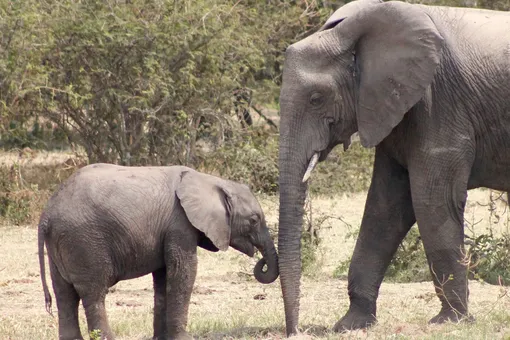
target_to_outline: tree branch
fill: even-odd
[[[273,127],[277,130],[278,130],[278,126],[269,118],[262,113],[261,110],[257,109],[254,105],[249,106],[261,117],[265,120],[268,124],[269,125]]]

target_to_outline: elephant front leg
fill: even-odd
[[[407,171],[389,157],[378,147],[376,151],[373,176],[366,203],[363,219],[348,273],[348,290],[350,301],[350,308],[344,317],[336,323],[333,330],[339,332],[354,329],[365,328],[376,322],[376,302],[380,285],[389,264],[400,243],[415,222],[415,217],[411,197],[409,178]]]
[[[196,276],[197,268],[196,246],[195,249],[188,251],[174,249],[171,254],[167,259],[166,308],[166,320],[167,338],[181,340],[193,339],[186,331],[188,312],[192,291]]]
[[[442,323],[448,321],[456,322],[462,319],[472,320],[472,316],[468,316],[468,271],[463,242],[464,238],[463,222],[464,218],[464,209],[467,197],[467,183],[469,176],[470,166],[455,165],[450,167],[451,170],[434,167],[436,171],[425,178],[417,171],[415,176],[411,176],[413,201],[419,228],[436,292],[442,304],[441,312],[430,320],[431,323]]]

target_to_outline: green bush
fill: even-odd
[[[4,193],[0,194],[0,217],[7,223],[18,226],[21,225],[28,224],[36,218],[33,214],[37,210],[33,208],[33,203],[38,200],[38,190],[21,190],[19,191]]]
[[[406,236],[394,256],[386,272],[385,279],[390,282],[418,282],[431,281],[431,276],[423,245],[417,227],[413,227]]]
[[[226,142],[220,147],[210,152],[199,167],[200,170],[211,173],[215,173],[222,177],[247,184],[254,192],[275,193],[278,189],[278,137],[275,132],[261,127],[253,127],[240,134]]]
[[[317,166],[311,178],[309,191],[314,194],[324,194],[328,195],[345,192],[358,192],[368,190],[371,181],[374,155],[375,150],[362,147],[358,141],[354,141],[349,149],[344,152],[342,146],[338,146],[334,148],[326,160]]]
[[[498,284],[510,286],[510,234],[504,233],[500,236],[496,236],[491,233],[488,234],[482,234],[469,240],[469,246],[468,253],[470,260],[470,277],[474,279],[478,279],[491,284]]]
[[[118,1],[114,2],[61,0],[49,3],[32,0],[15,2],[0,0],[0,29],[7,34],[0,40],[0,137],[4,147],[33,147],[41,136],[28,133],[35,121],[56,125],[69,142],[83,147],[91,163],[97,161],[135,165],[181,164],[194,166],[205,156],[197,147],[200,142],[213,143],[218,148],[226,141],[244,134],[236,109],[236,90],[247,89],[251,94],[250,105],[273,105],[278,99],[283,53],[288,45],[310,33],[321,24],[330,12],[306,1],[262,2],[258,1],[198,0]],[[17,128],[9,127],[13,121]]]
[[[64,162],[42,163],[20,158],[20,162],[15,162],[11,165],[0,165],[0,224],[9,225],[25,225],[37,223],[41,211],[51,194],[60,183],[66,179],[79,168],[87,164],[85,160],[79,157],[72,157]]]
[[[254,127],[244,131],[244,134],[239,133],[236,137],[226,142],[219,148],[209,151],[207,157],[203,157],[198,164],[198,169],[208,172],[215,173],[223,177],[248,184],[254,191],[268,193],[278,193],[278,135],[275,131],[261,127]],[[319,164],[311,177],[309,189],[310,193],[316,195],[333,195],[344,192],[359,192],[367,190],[371,181],[374,150],[364,148],[356,140],[348,151],[344,152],[341,146],[334,149],[325,161]]]
[[[394,256],[385,274],[385,280],[389,282],[398,282],[402,283],[431,281],[431,277],[426,257],[420,235],[417,228],[413,227],[405,237]],[[341,262],[334,271],[333,276],[339,278],[346,278],[351,260],[350,258]],[[358,232],[347,234],[347,238],[357,238]]]
[[[475,237],[466,236],[468,248],[466,246],[466,259],[468,259],[469,267],[466,273],[470,279],[476,279],[491,284],[509,286],[510,282],[510,236],[507,232],[495,237],[491,229],[487,233],[483,233]],[[431,277],[422,241],[417,228],[413,227],[400,245],[385,274],[385,280],[391,282],[398,282],[402,283],[431,281]],[[348,270],[351,258],[341,262],[332,275],[338,277],[345,278]],[[348,236],[351,237],[357,237],[356,233]]]
[[[0,167],[0,221],[2,224],[17,225],[24,225],[32,223],[36,220],[44,202],[49,197],[48,192],[44,191],[40,191],[36,185],[27,186],[23,184],[20,178],[20,168],[17,163],[10,167]]]

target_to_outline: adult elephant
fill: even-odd
[[[295,333],[298,325],[300,282],[300,241],[306,181],[316,163],[324,160],[333,147],[343,143],[345,150],[349,147],[351,135],[358,131],[363,147],[376,147],[373,175],[360,230],[348,274],[349,310],[334,326],[335,331],[363,328],[376,322],[376,299],[386,269],[399,244],[413,224],[417,221],[442,309],[430,322],[439,323],[449,320],[459,320],[468,315],[466,267],[463,263],[463,215],[468,189],[484,186],[498,190],[510,190],[510,16],[507,12],[416,5],[395,1],[359,0],[351,2],[337,10],[318,32],[290,46],[286,51],[280,100],[281,112],[279,161],[280,176],[279,266],[285,309],[287,335]]]

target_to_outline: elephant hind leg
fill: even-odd
[[[59,328],[59,339],[66,340],[83,339],[79,326],[78,311],[80,298],[73,285],[67,282],[62,276],[53,262],[49,261],[50,270],[54,292],[56,297],[56,301],[58,310]]]
[[[412,197],[420,232],[436,292],[442,304],[440,313],[429,321],[432,323],[442,323],[448,321],[456,322],[462,319],[468,321],[473,320],[468,311],[468,283],[467,279],[468,271],[464,249],[464,212],[467,196],[467,185],[470,174],[472,153],[462,152],[463,157],[454,157],[448,154],[448,160],[442,157],[434,160],[429,160],[428,176],[423,176],[420,168],[413,171],[411,175]]]
[[[152,273],[153,278],[154,294],[154,319],[153,323],[154,329],[154,334],[153,339],[156,340],[161,339],[165,339],[167,335],[166,322],[167,309],[166,308],[166,268],[162,268]]]
[[[407,171],[388,155],[378,146],[376,150],[373,175],[359,234],[349,268],[348,279],[348,290],[350,301],[350,306],[345,316],[336,323],[333,330],[337,332],[368,327],[376,322],[376,302],[380,286],[387,268],[400,243],[416,220],[412,204],[409,177]]]
[[[107,292],[107,288],[103,288],[93,287],[98,290],[92,290],[79,294],[82,298],[83,304],[85,311],[89,334],[92,332],[100,332],[100,338],[110,340],[114,339],[114,335],[109,326],[105,306],[105,299]]]

